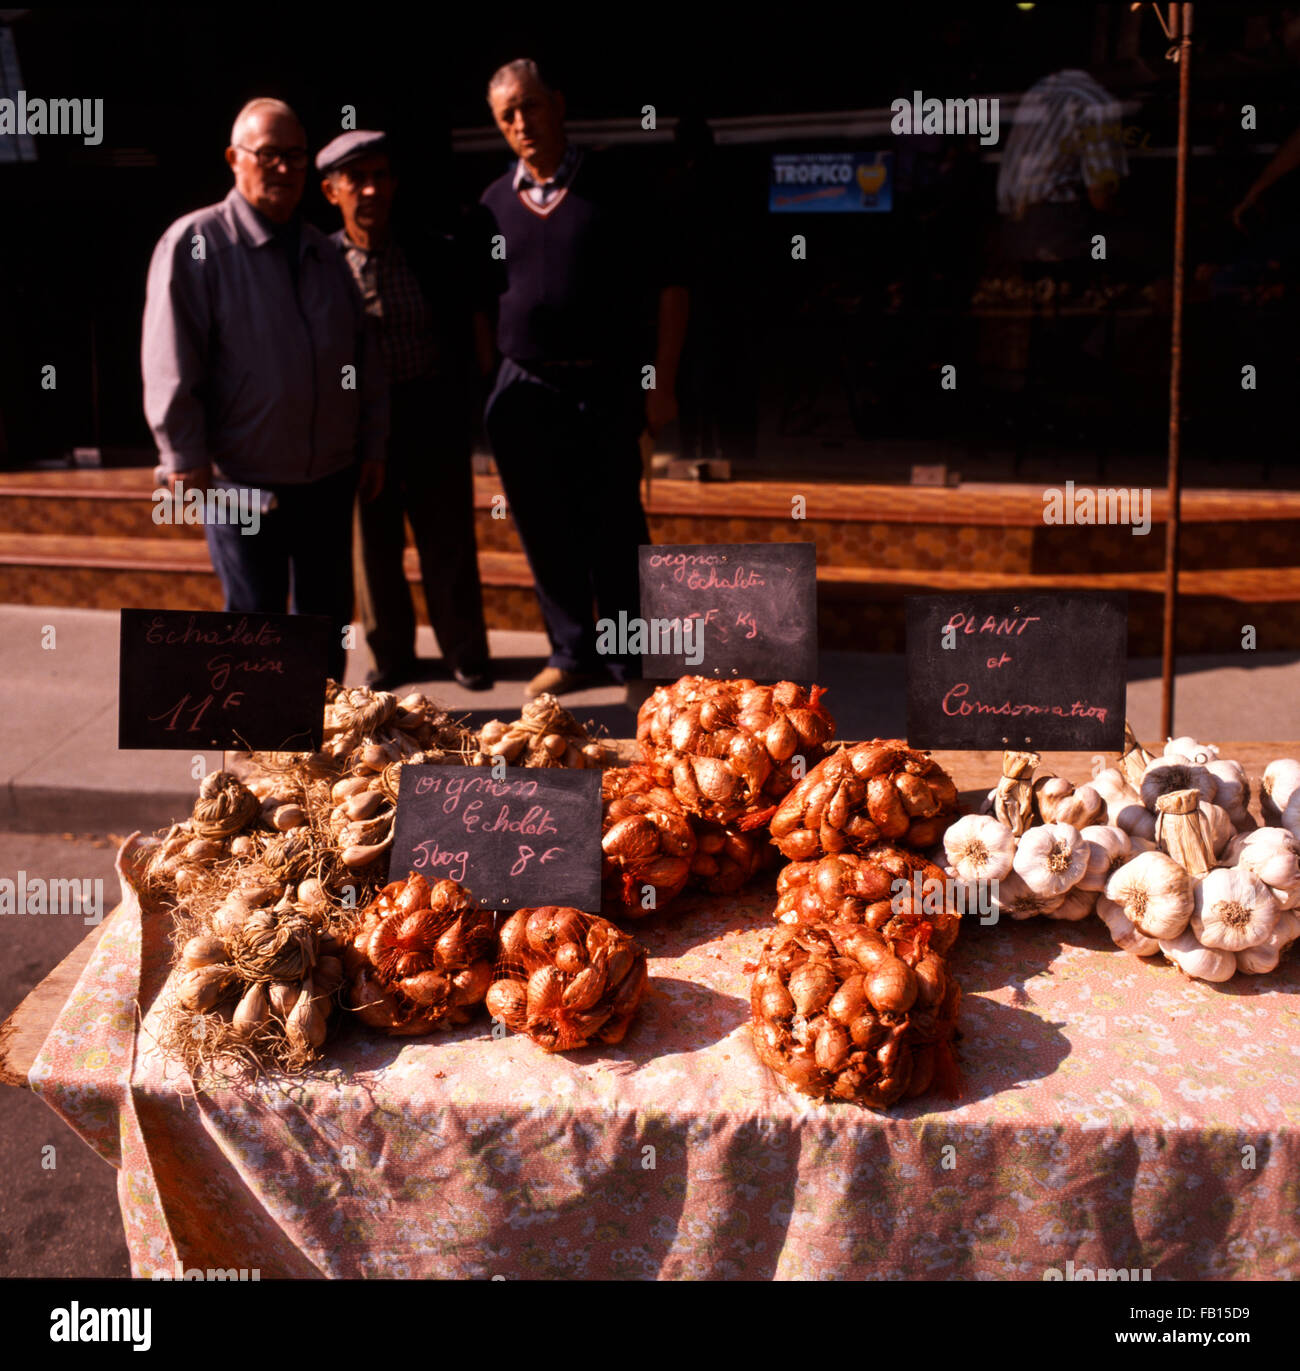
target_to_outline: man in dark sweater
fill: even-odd
[[[465,689],[482,690],[492,685],[474,529],[469,410],[471,339],[469,303],[463,285],[467,275],[452,239],[427,233],[404,235],[400,244],[391,231],[390,217],[396,185],[384,132],[354,129],[335,138],[316,157],[324,196],[341,211],[345,226],[333,237],[352,271],[367,313],[375,317],[392,390],[387,482],[377,498],[356,508],[360,551],[356,577],[358,610],[376,664],[368,684],[385,690],[420,678],[422,671],[415,653],[415,614],[403,564],[406,514],[414,533],[428,613],[445,665]]]
[[[489,364],[494,340],[500,360],[485,422],[505,493],[534,578],[552,649],[548,665],[527,687],[528,696],[577,690],[609,676],[622,681],[640,674],[636,662],[597,655],[595,621],[638,613],[637,547],[650,539],[639,496],[641,432],[653,435],[676,414],[675,385],[688,310],[684,273],[669,236],[652,222],[653,200],[615,165],[609,153],[582,152],[564,137],[564,96],[548,87],[532,61],[514,61],[493,74],[487,93],[496,124],[519,161],[483,193],[485,256],[492,265],[496,325],[480,316],[480,354]]]

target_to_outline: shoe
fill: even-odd
[[[421,677],[419,663],[413,659],[393,667],[382,669],[377,668],[368,673],[366,680],[366,687],[375,691],[392,691]]]
[[[485,667],[473,667],[468,669],[454,669],[452,673],[454,680],[464,689],[474,692],[485,691],[492,688],[495,683],[489,669]]]
[[[605,683],[608,678],[604,673],[584,672],[548,666],[530,680],[525,689],[526,698],[532,699],[544,693],[558,695],[572,692]]]

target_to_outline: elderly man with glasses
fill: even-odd
[[[180,218],[160,237],[150,265],[142,335],[144,406],[160,456],[160,473],[172,488],[251,487],[262,511],[256,533],[237,523],[204,522],[206,538],[229,612],[283,612],[291,595],[291,612],[327,616],[335,623],[330,672],[341,680],[346,664],[345,631],[352,613],[351,525],[354,496],[370,500],[382,489],[388,410],[387,382],[373,325],[361,308],[344,258],[326,236],[298,216],[309,157],[304,130],[293,110],[278,100],[256,99],[239,111],[225,155],[236,184],[223,201]]]

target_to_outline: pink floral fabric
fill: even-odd
[[[256,1269],[268,1277],[1043,1279],[1067,1265],[1154,1279],[1287,1278],[1300,1275],[1300,961],[1216,988],[1113,949],[1101,921],[965,924],[952,963],[966,994],[960,1018],[965,1094],[956,1102],[928,1096],[884,1114],[797,1097],[756,1060],[749,1035],[748,972],[771,925],[772,882],[730,900],[689,897],[632,930],[649,951],[653,993],[621,1046],[548,1057],[521,1036],[492,1037],[490,1020],[438,1038],[394,1041],[348,1024],[334,1035],[317,1075],[196,1093],[151,1043],[168,954],[166,922],[129,894],[31,1069],[31,1086],[120,1172],[119,1194],[135,1275],[182,1266]]]

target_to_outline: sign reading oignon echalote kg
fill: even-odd
[[[811,682],[817,671],[816,548],[809,542],[641,546],[639,557],[642,644],[631,641],[623,650],[642,655],[642,671],[648,679],[673,679],[685,674],[775,681],[784,679]]]

